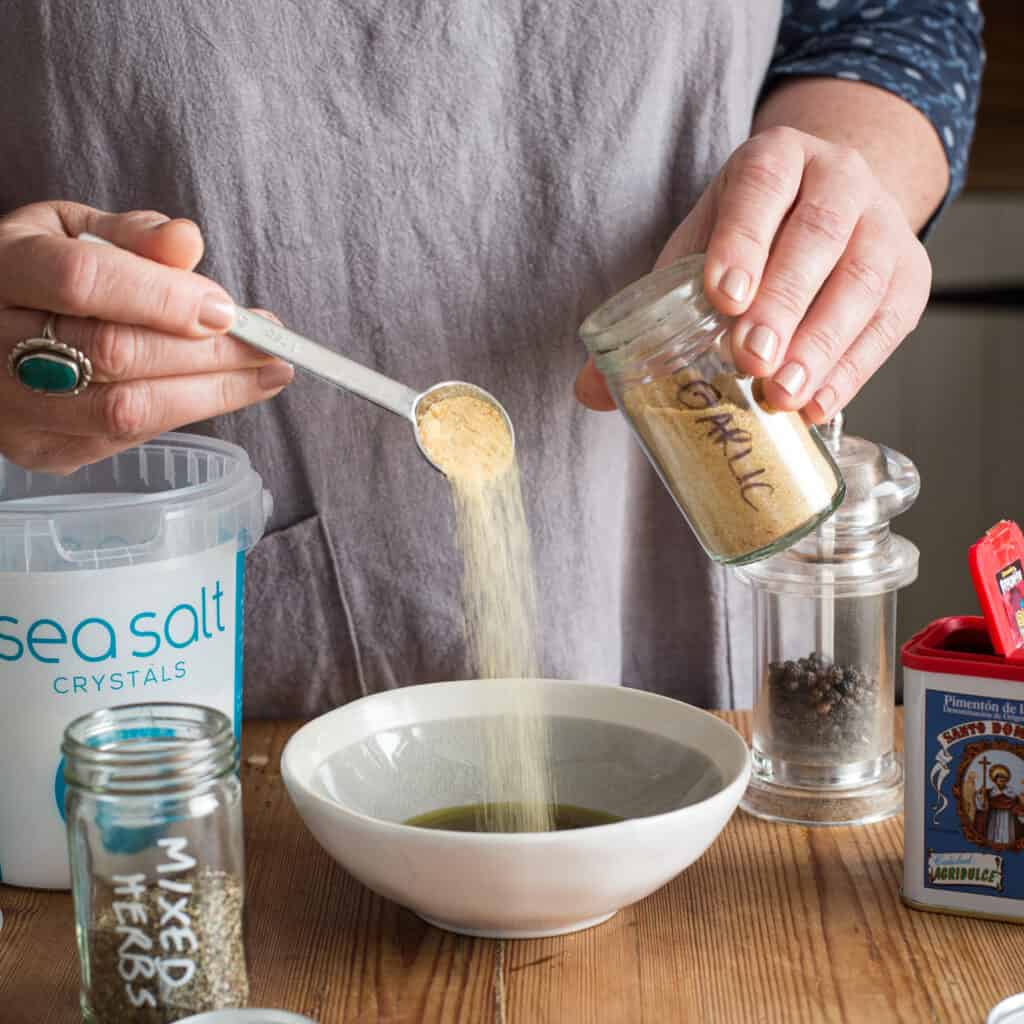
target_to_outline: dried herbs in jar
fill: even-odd
[[[166,1024],[201,1012],[244,1006],[249,995],[243,935],[244,868],[238,750],[230,720],[220,711],[191,704],[148,703],[96,710],[70,724],[64,735],[67,828],[82,980],[81,1007],[86,1024]]]

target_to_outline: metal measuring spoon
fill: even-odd
[[[515,444],[514,428],[506,410],[495,397],[485,390],[468,382],[456,381],[441,382],[419,392],[268,319],[236,305],[234,322],[227,333],[266,353],[279,357],[305,372],[337,387],[355,394],[404,418],[412,424],[417,447],[433,468],[441,470],[424,448],[418,422],[430,407],[443,399],[467,395],[481,399],[497,410],[508,428],[514,452]],[[79,240],[111,245],[107,240],[88,233],[78,235]]]

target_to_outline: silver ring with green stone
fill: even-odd
[[[37,393],[69,397],[82,393],[90,383],[92,376],[91,360],[81,351],[58,340],[53,332],[57,314],[51,314],[46,321],[41,337],[26,339],[18,343],[9,354],[8,364],[11,375],[27,389]]]

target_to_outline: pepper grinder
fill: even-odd
[[[735,570],[742,580],[753,588],[755,661],[758,683],[754,714],[751,783],[740,806],[759,818],[803,824],[859,824],[880,820],[903,810],[903,767],[894,745],[896,592],[917,579],[919,552],[911,542],[891,532],[890,521],[911,506],[919,491],[919,475],[913,463],[901,453],[845,433],[841,414],[828,425],[824,436],[846,482],[846,497],[834,515],[809,536],[782,554]]]

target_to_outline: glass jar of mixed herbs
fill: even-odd
[[[63,741],[66,817],[82,981],[82,1017],[91,1024],[162,1024],[208,1010],[244,1006],[249,995],[243,935],[243,841],[237,743],[229,719],[217,710],[191,705],[152,703],[98,710],[69,724]]]

